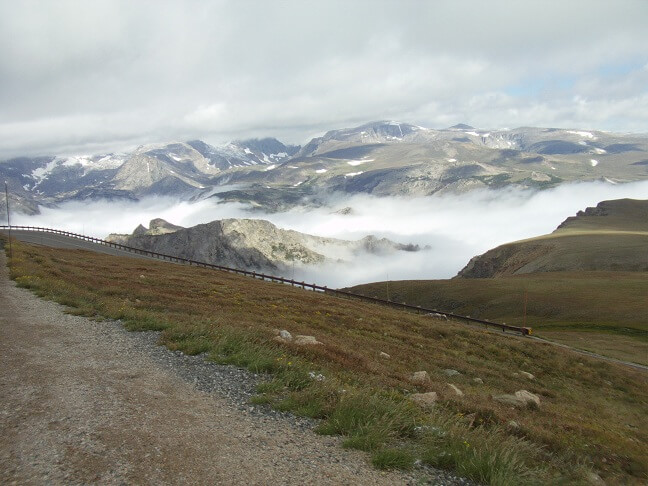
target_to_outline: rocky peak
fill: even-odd
[[[156,235],[172,233],[177,231],[183,229],[183,227],[170,223],[163,219],[159,218],[155,218],[150,221],[149,226],[148,234]]]
[[[132,234],[133,236],[137,236],[147,234],[148,229],[141,224],[135,228],[135,229]]]

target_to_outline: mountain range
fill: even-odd
[[[199,140],[142,146],[130,153],[73,156],[20,157],[0,162],[0,178],[8,181],[12,206],[15,210],[30,214],[38,213],[38,206],[53,206],[69,200],[120,199],[136,200],[153,195],[165,195],[187,200],[197,200],[215,197],[220,201],[239,201],[267,211],[276,211],[299,205],[319,205],[327,193],[368,193],[378,195],[405,195],[420,196],[446,192],[463,192],[478,188],[497,188],[510,185],[541,189],[558,185],[564,182],[602,180],[612,184],[648,179],[648,135],[533,127],[487,131],[462,124],[439,130],[393,121],[379,121],[352,128],[330,131],[302,146],[286,145],[273,138],[236,141],[220,146],[213,146]]]

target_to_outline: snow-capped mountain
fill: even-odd
[[[213,146],[199,140],[142,146],[130,153],[67,157],[18,158],[0,162],[0,178],[8,180],[14,209],[29,213],[38,212],[38,205],[53,205],[71,199],[136,199],[150,195],[171,195],[185,200],[215,196],[226,201],[241,201],[266,210],[276,210],[300,204],[316,203],[319,194],[335,192],[422,196],[440,192],[461,192],[477,188],[513,185],[541,189],[572,181],[604,180],[612,184],[648,179],[648,135],[616,134],[586,130],[524,127],[508,130],[485,130],[462,124],[439,130],[395,121],[378,121],[351,128],[332,130],[301,147],[286,145],[273,138],[236,141],[220,146]],[[235,190],[223,187],[236,184]]]

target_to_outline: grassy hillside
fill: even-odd
[[[441,320],[224,273],[164,263],[114,257],[75,250],[58,250],[15,244],[10,275],[21,286],[68,306],[71,312],[96,318],[121,319],[130,330],[160,329],[162,344],[192,354],[203,353],[210,359],[268,373],[268,382],[260,386],[256,402],[322,419],[319,433],[344,435],[344,445],[369,451],[377,467],[411,467],[415,459],[491,484],[582,483],[596,479],[594,471],[610,483],[640,484],[648,479],[645,459],[648,455],[648,382],[646,373],[589,358],[520,337],[508,337]],[[493,395],[507,394],[524,389],[540,396],[540,404],[518,408],[495,401]],[[276,342],[274,328],[316,337],[322,344],[307,346]],[[439,401],[431,408],[422,408],[409,398],[413,393],[435,391]],[[430,379],[419,384],[411,378],[413,372],[425,370]],[[453,384],[464,393],[460,396],[448,385]],[[461,373],[448,377],[447,369]]]
[[[542,272],[599,271],[625,271],[648,272],[648,200],[623,199],[602,202],[595,208],[590,208],[574,217],[569,218],[550,234],[511,243],[500,246],[472,259],[465,268],[460,271],[459,276],[467,278],[489,278]]]
[[[358,286],[351,289],[355,292],[420,306],[516,325],[526,325],[533,328],[534,334],[620,359],[648,364],[648,275],[644,272],[560,272],[520,275],[490,279],[465,279],[459,278],[448,280],[382,282]],[[524,316],[526,299],[526,321]]]

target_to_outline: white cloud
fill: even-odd
[[[299,208],[283,213],[264,214],[247,212],[243,204],[217,204],[215,200],[204,200],[195,204],[166,198],[150,198],[139,203],[125,202],[69,202],[56,209],[42,208],[42,214],[37,216],[15,215],[13,224],[53,227],[104,238],[109,233],[131,233],[139,223],[147,225],[151,219],[161,217],[175,224],[190,226],[215,220],[235,217],[268,219],[279,227],[316,235],[358,240],[369,234],[389,238],[400,243],[415,243],[431,249],[413,253],[399,252],[388,257],[365,255],[345,264],[333,264],[317,268],[295,269],[297,279],[335,287],[389,279],[435,279],[452,277],[474,256],[504,243],[549,233],[568,217],[589,206],[594,206],[602,200],[624,198],[646,199],[648,195],[648,181],[616,185],[599,182],[566,184],[553,189],[537,192],[512,188],[496,191],[475,191],[465,194],[409,198],[381,198],[368,195],[340,195],[330,197],[328,206],[315,209]],[[354,208],[349,216],[334,212],[344,207]]]
[[[637,0],[570,2],[549,0],[436,2],[373,0],[312,2],[156,1],[96,0],[90,3],[65,0],[54,2],[0,0],[0,156],[81,150],[91,147],[192,138],[216,142],[247,136],[277,136],[291,142],[304,143],[313,134],[374,119],[391,118],[439,127],[463,121],[484,127],[527,125],[546,125],[641,131],[648,125],[646,63],[648,2]],[[576,94],[587,103],[570,102]],[[521,87],[522,93],[511,93],[511,86]],[[543,86],[526,90],[539,81]]]

